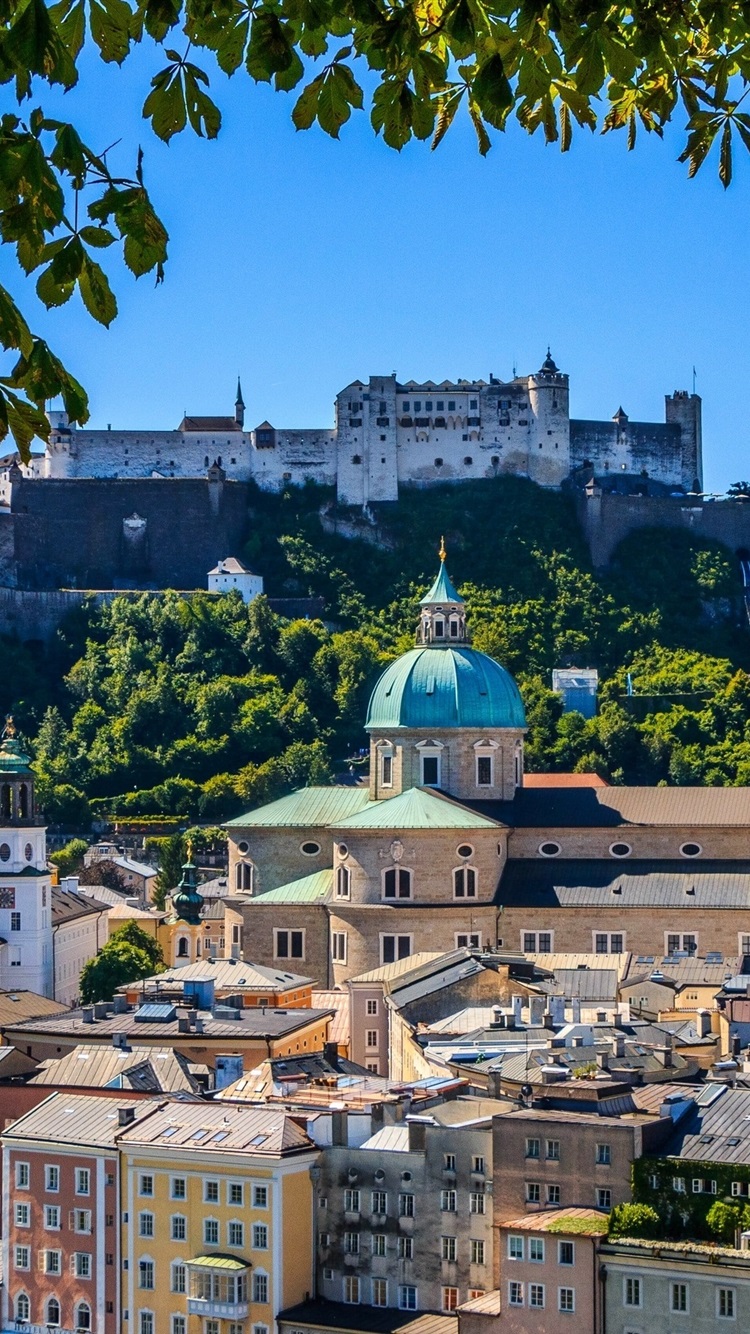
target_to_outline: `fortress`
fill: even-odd
[[[504,474],[527,477],[545,487],[558,488],[569,480],[582,484],[596,477],[608,490],[616,477],[625,489],[660,494],[692,491],[702,486],[701,399],[682,390],[666,396],[664,423],[631,422],[621,407],[610,421],[574,420],[569,415],[569,376],[560,371],[549,353],[538,371],[504,382],[491,375],[488,381],[399,382],[394,374],[351,383],[336,396],[334,428],[285,429],[265,421],[253,429],[245,430],[245,407],[239,382],[233,416],[185,416],[176,430],[80,430],[61,412],[50,412],[52,431],[45,451],[20,470],[29,479],[197,479],[218,468],[228,481],[254,482],[266,491],[311,480],[336,487],[338,502],[354,506],[398,500],[400,486],[486,478]],[[0,503],[11,505],[12,461],[7,459],[0,473]]]

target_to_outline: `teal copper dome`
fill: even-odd
[[[511,675],[494,659],[462,643],[455,645],[421,645],[407,652],[388,667],[377,682],[370,699],[366,724],[367,729],[513,728],[523,730],[526,726],[524,706],[517,686]]]

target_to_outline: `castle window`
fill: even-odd
[[[238,891],[252,892],[253,886],[253,876],[254,868],[252,863],[244,862],[240,862],[236,864],[235,873],[235,886]]]
[[[422,406],[421,401],[414,401],[414,412],[417,413],[421,412]]]
[[[470,456],[466,456],[464,459],[464,464],[468,466],[472,464],[474,459]]]
[[[478,405],[478,401],[475,399],[471,399],[469,405],[471,410],[472,409],[476,409]]]
[[[498,466],[500,461],[499,456],[492,456],[491,459],[491,464],[494,466]]]
[[[454,898],[475,898],[477,891],[477,877],[476,868],[469,866],[463,866],[453,870],[453,888]]]
[[[456,402],[453,400],[448,400],[448,412],[454,412],[456,407]]]
[[[412,899],[412,870],[397,866],[386,869],[383,873],[383,898],[388,899]]]
[[[407,414],[410,410],[410,400],[404,400],[402,404],[402,410]]]
[[[349,899],[350,895],[350,871],[348,867],[344,866],[338,866],[336,873],[336,897],[343,898]]]
[[[442,467],[443,465],[443,459],[441,458],[436,458],[434,461],[434,466],[437,467]]]
[[[360,465],[362,461],[361,455],[356,454],[352,456],[352,463],[355,465]]]
[[[204,467],[207,468],[209,467],[209,457],[207,454],[204,458]]]

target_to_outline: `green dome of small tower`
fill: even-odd
[[[179,884],[172,894],[171,898],[174,920],[182,921],[189,925],[195,926],[200,925],[204,901],[197,888],[196,875],[196,867],[192,859],[192,847],[188,843],[187,854],[187,860],[182,868],[183,874]]]

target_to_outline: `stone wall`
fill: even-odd
[[[731,500],[704,502],[700,496],[678,497],[625,496],[602,493],[597,488],[594,494],[581,494],[577,500],[578,515],[596,567],[607,566],[618,544],[633,531],[645,527],[679,527],[694,536],[717,540],[733,552],[750,549],[750,504]]]
[[[127,586],[187,589],[206,588],[207,574],[219,558],[240,552],[247,535],[248,486],[214,474],[211,479],[197,477],[178,479],[19,479],[12,486],[11,509],[0,514],[0,586],[37,590],[66,588],[107,589]]]

